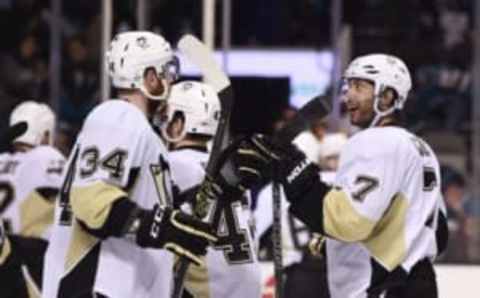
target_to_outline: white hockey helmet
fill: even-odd
[[[212,87],[204,83],[193,81],[183,81],[172,86],[171,92],[168,101],[168,109],[166,122],[162,127],[162,131],[164,138],[171,142],[177,142],[185,137],[186,134],[196,134],[209,136],[213,136],[217,129],[221,110],[220,101],[217,94]],[[176,113],[182,113],[185,121],[183,130],[178,138],[173,138],[167,134],[166,128],[173,119]]]
[[[149,98],[153,100],[163,100],[167,98],[170,90],[170,84],[177,79],[179,71],[179,65],[178,60],[173,53],[170,45],[162,36],[146,31],[130,31],[117,34],[113,39],[106,54],[106,66],[114,87],[125,89],[139,89]],[[161,79],[164,87],[164,92],[160,95],[154,95],[149,93],[144,86],[144,77],[145,71],[149,68],[154,68]]]
[[[403,109],[405,103],[409,92],[412,86],[412,81],[410,73],[405,63],[397,57],[384,54],[371,54],[358,57],[351,62],[344,73],[344,79],[348,80],[354,78],[368,80],[374,84],[374,108],[376,115],[375,123],[381,117],[391,114],[395,110],[399,110]],[[389,109],[385,111],[380,111],[379,106],[380,96],[386,88],[391,88],[396,92],[398,97],[393,106]]]
[[[40,145],[44,136],[48,131],[49,137],[48,143],[53,144],[54,131],[55,127],[55,115],[48,105],[31,101],[26,101],[16,106],[10,116],[10,126],[11,126],[20,122],[26,122],[28,127],[26,132],[22,135],[16,138],[13,142],[20,142],[35,146]]]

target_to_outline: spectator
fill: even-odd
[[[39,49],[37,39],[33,34],[29,33],[22,37],[16,49],[11,53],[4,55],[1,60],[2,70],[0,74],[0,79],[7,93],[16,98],[26,99],[27,98],[40,98],[46,94],[45,84],[48,74],[47,64],[39,58]]]
[[[99,85],[98,72],[99,70],[98,65],[89,60],[87,47],[85,42],[80,36],[76,36],[68,40],[66,46],[66,59],[63,65],[62,80],[63,94],[64,98],[60,103],[60,120],[69,126],[76,127],[80,126],[84,118],[98,101],[98,91]]]
[[[448,166],[441,166],[442,186],[442,193],[443,193],[447,208],[449,234],[449,242],[450,244],[442,258],[443,261],[452,262],[464,262],[468,261],[467,244],[469,240],[467,228],[467,222],[468,218],[465,211],[466,195],[466,185],[464,177],[459,172]],[[458,243],[462,243],[462,245],[458,245]]]
[[[46,99],[47,91],[47,83],[48,71],[46,63],[39,58],[39,49],[36,36],[29,32],[21,38],[18,44],[12,52],[0,56],[0,65],[2,65],[2,70],[0,73],[0,95],[2,99],[0,102],[0,112],[5,115],[9,113],[20,101],[35,98]],[[0,127],[7,125],[5,120],[0,120]]]
[[[281,111],[280,116],[273,124],[273,131],[274,133],[279,131],[290,121],[295,117],[297,113],[297,109],[291,106],[288,106]]]

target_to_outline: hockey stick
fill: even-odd
[[[221,112],[218,127],[214,138],[211,152],[206,169],[206,179],[213,176],[217,168],[218,159],[221,152],[228,144],[230,133],[229,121],[234,102],[233,92],[229,78],[221,69],[214,59],[213,54],[204,44],[195,37],[191,35],[185,35],[178,43],[179,50],[193,63],[201,70],[206,83],[212,86],[218,94],[220,100]],[[174,290],[172,294],[172,298],[180,298],[183,290],[184,279],[190,263],[186,258],[182,258],[174,274]],[[226,170],[233,172],[233,168],[227,166]]]
[[[287,125],[274,136],[274,143],[281,145],[291,143],[298,134],[308,128],[309,123],[316,118],[322,118],[328,115],[332,109],[327,96],[317,96],[311,100],[299,110],[297,114],[291,122],[287,123]],[[282,236],[281,232],[282,228],[281,217],[281,185],[274,179],[272,190],[272,198],[273,202],[272,206],[273,218],[272,235],[273,257],[274,265],[275,287],[275,298],[283,298],[283,269],[282,246]]]

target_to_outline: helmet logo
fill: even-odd
[[[396,59],[394,57],[388,56],[386,59],[388,64],[395,65],[396,63]]]
[[[190,82],[187,82],[183,83],[182,87],[183,91],[187,91],[193,88],[193,84]]]
[[[116,72],[115,71],[115,64],[113,61],[109,63],[109,71],[112,73]]]
[[[150,47],[150,46],[147,41],[147,38],[142,36],[143,37],[138,37],[136,41],[138,47],[143,48],[141,49],[145,49],[149,47]]]

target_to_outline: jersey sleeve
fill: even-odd
[[[131,116],[131,112],[123,113],[113,110],[109,116],[97,111],[97,114],[88,118],[77,140],[75,152],[73,152],[69,171],[73,178],[71,182],[70,201],[73,213],[77,219],[92,231],[98,231],[98,235],[104,237],[114,234],[118,234],[119,224],[127,216],[132,203],[128,199],[128,189],[130,173],[141,166],[142,157],[148,149],[148,145],[151,141],[148,125],[139,125],[138,120]],[[68,181],[69,173],[66,173],[66,184]],[[108,122],[104,122],[103,117],[108,117]],[[111,208],[117,208],[114,213]],[[110,217],[115,213],[115,218]]]
[[[323,203],[323,223],[326,234],[343,241],[351,242],[364,240],[371,234],[375,226],[390,205],[392,200],[400,188],[401,178],[406,173],[404,164],[408,164],[408,156],[400,156],[406,152],[401,150],[402,145],[394,140],[389,142],[379,142],[375,147],[370,144],[376,144],[375,140],[370,136],[361,138],[349,143],[342,153],[339,167],[333,189],[327,193]]]
[[[41,238],[48,238],[48,230],[53,221],[54,213],[54,203],[62,183],[62,170],[65,159],[55,148],[48,146],[40,146],[31,150],[24,156],[23,165],[23,169],[17,178],[20,183],[22,190],[21,204],[19,206],[19,234],[23,236]]]

